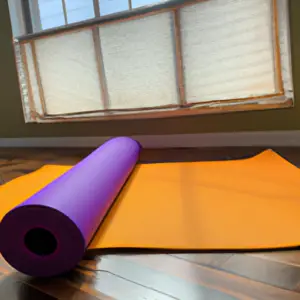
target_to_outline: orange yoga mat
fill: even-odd
[[[268,150],[252,158],[239,160],[215,162],[199,162],[138,164],[129,180],[121,192],[116,202],[90,244],[89,249],[123,247],[198,250],[264,249],[300,246],[300,170],[272,151]],[[72,167],[53,165],[47,165],[32,173],[18,178],[0,187],[0,220],[11,209],[34,194]]]

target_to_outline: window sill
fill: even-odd
[[[152,109],[147,108],[138,110],[110,111],[87,112],[57,115],[40,115],[34,112],[32,112],[30,120],[26,120],[26,123],[45,123],[80,122],[109,120],[144,119],[151,119],[168,118],[186,116],[204,115],[211,114],[220,114],[245,111],[253,111],[277,109],[290,108],[294,107],[294,103],[293,99],[286,96],[278,94],[279,95],[271,95],[258,98],[241,99],[205,102],[191,105],[192,106],[180,107],[168,107]]]

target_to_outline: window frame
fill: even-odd
[[[223,113],[242,111],[260,110],[284,108],[289,108],[294,106],[293,93],[292,89],[288,91],[284,89],[284,80],[282,72],[280,43],[279,38],[280,26],[285,25],[289,40],[290,35],[289,24],[289,15],[285,16],[284,24],[279,24],[278,17],[278,11],[282,9],[282,5],[287,5],[288,0],[271,0],[273,11],[273,23],[274,55],[275,61],[278,92],[273,94],[256,97],[252,97],[224,100],[201,101],[193,103],[185,103],[185,99],[180,30],[180,24],[179,9],[188,5],[192,5],[196,3],[211,0],[190,0],[186,1],[178,0],[174,0],[145,7],[138,8],[114,14],[98,17],[84,21],[53,28],[38,32],[24,35],[15,38],[15,43],[21,46],[21,55],[24,60],[24,49],[23,45],[28,42],[34,44],[33,40],[44,38],[53,35],[57,35],[88,28],[93,29],[93,36],[97,37],[97,28],[100,26],[118,22],[124,22],[170,11],[173,15],[173,20],[176,57],[177,86],[180,102],[177,106],[170,105],[163,107],[155,107],[132,109],[107,109],[94,111],[49,115],[46,111],[46,107],[42,96],[41,99],[43,110],[43,114],[37,114],[32,105],[32,101],[29,101],[31,114],[25,118],[27,122],[57,122],[90,121],[112,119],[130,119],[161,118],[183,116]],[[98,52],[101,46],[95,38],[95,48]],[[35,54],[34,56],[37,78],[39,73]],[[291,60],[290,44],[287,40],[289,51],[289,60]],[[104,90],[102,92],[104,96],[108,92]],[[25,70],[26,76],[28,79],[28,71]],[[290,61],[289,69],[291,74],[291,63]],[[39,87],[42,93],[41,83],[39,83]],[[97,9],[100,15],[99,4]],[[288,83],[292,86],[292,81]],[[99,1],[93,0],[94,3]]]

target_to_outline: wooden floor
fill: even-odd
[[[153,300],[184,299],[191,300],[214,299],[218,300],[241,299],[245,300],[252,299],[289,300],[300,299],[300,252],[295,250],[270,253],[235,254],[231,253],[217,254],[182,253],[140,254],[98,255],[81,262],[75,270],[68,274],[57,278],[43,280],[30,278],[13,270],[4,260],[0,258],[0,300],[24,300],[35,299],[40,300],[61,299],[84,300],[109,299],[134,300]],[[90,152],[90,150],[78,149],[57,149],[53,150],[41,149],[0,149],[0,184],[8,181],[37,169],[45,164],[74,164]],[[212,160],[229,159],[247,157],[257,153],[262,149],[247,148],[200,149],[148,150],[143,152],[141,158],[142,162]],[[296,165],[300,167],[300,149],[295,148],[285,149],[274,149]],[[7,198],[0,201],[9,201]]]

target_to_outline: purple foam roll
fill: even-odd
[[[82,258],[86,249],[92,238],[134,167],[139,157],[140,145],[132,139],[124,137],[119,137],[108,141],[67,172],[27,200],[8,213],[3,219],[0,225],[1,252],[6,261],[19,271],[32,276],[46,277],[60,274],[70,270],[77,265]],[[1,201],[9,201],[9,199],[1,199]]]

